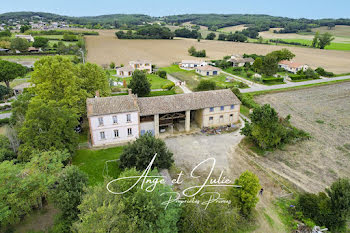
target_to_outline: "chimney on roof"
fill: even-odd
[[[128,89],[128,95],[132,95],[132,89]]]
[[[95,93],[95,98],[99,98],[100,96],[99,90],[98,89]]]

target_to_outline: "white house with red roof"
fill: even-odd
[[[308,65],[295,62],[293,61],[283,60],[278,63],[279,68],[281,68],[285,69],[285,70],[295,74],[299,71],[301,70],[306,71],[309,67]]]

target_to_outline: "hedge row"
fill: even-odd
[[[283,82],[284,80],[284,78],[280,77],[267,77],[262,79],[263,83],[267,84],[272,83],[279,82]]]

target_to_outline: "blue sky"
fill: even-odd
[[[192,13],[226,13],[267,14],[277,16],[283,16],[295,18],[305,17],[306,18],[350,18],[350,0],[335,0],[331,1],[319,0],[58,0],[54,1],[46,0],[1,0],[0,9],[0,13],[15,11],[40,11],[72,16],[92,16],[104,14],[125,13],[129,14],[136,13],[147,14],[153,16],[157,16]]]

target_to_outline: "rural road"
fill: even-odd
[[[307,85],[311,84],[322,83],[331,81],[342,80],[350,79],[350,76],[340,76],[342,77],[328,78],[320,79],[307,81],[301,82],[290,82],[286,84],[282,84],[270,86],[261,85],[259,86],[253,86],[250,88],[244,89],[240,89],[241,93],[246,93],[259,91],[263,91],[280,89],[292,87]]]
[[[171,81],[176,84],[177,83],[181,82],[181,81],[174,77],[168,74],[167,75],[167,79]],[[185,93],[190,93],[192,92],[189,88],[184,85],[179,85],[179,86],[184,92]]]

